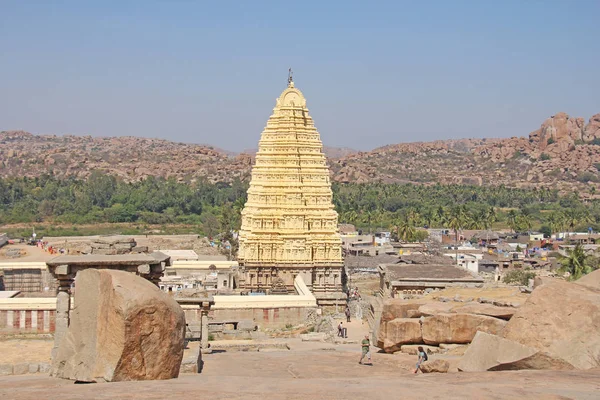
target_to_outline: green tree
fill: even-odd
[[[581,244],[577,244],[573,249],[567,249],[567,255],[560,260],[561,265],[560,272],[570,274],[569,280],[577,280],[582,276],[591,272],[593,269],[591,265],[588,261],[588,257],[585,252]]]

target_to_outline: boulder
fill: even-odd
[[[443,313],[450,313],[454,307],[459,307],[451,302],[439,302],[437,303],[430,303],[423,305],[418,308],[418,312],[423,316],[429,316],[438,314]]]
[[[597,290],[600,290],[600,269],[599,269],[588,274],[575,281],[576,284],[582,285],[589,288]]]
[[[185,318],[183,311],[176,301],[148,281],[134,274],[125,271],[88,269],[79,272],[76,277],[75,307],[72,311],[68,332],[58,345],[51,372],[52,376],[86,382],[168,379],[178,377],[184,346]]]
[[[557,279],[548,281],[536,288],[525,303],[518,310],[507,324],[502,333],[502,337],[548,353],[555,357],[563,359],[578,369],[587,369],[600,366],[600,298],[600,290],[592,288],[600,270],[589,275],[582,283],[572,283]]]
[[[386,323],[385,330],[379,332],[378,345],[381,343],[381,348],[387,353],[392,353],[400,350],[402,345],[422,343],[421,326],[419,319],[402,318],[398,318]]]
[[[452,309],[452,312],[459,313],[463,313],[483,315],[489,316],[506,320],[510,319],[516,311],[516,308],[503,306],[499,306],[479,303],[470,303],[463,306],[457,307]]]
[[[573,369],[572,365],[565,361],[551,356],[534,348],[484,332],[478,332],[462,358],[458,365],[459,371],[465,371],[469,372],[493,370],[539,369]]]
[[[501,331],[507,323],[506,321],[488,316],[472,314],[460,314],[439,314],[424,318],[422,326],[423,343],[428,344],[453,343],[463,344],[471,342],[478,331],[482,331],[495,334]]]
[[[413,355],[417,355],[418,353],[418,347],[422,347],[427,354],[436,354],[440,352],[440,348],[436,346],[421,345],[417,344],[413,344],[411,345],[402,345],[400,349],[401,352],[406,354]]]
[[[410,310],[417,310],[424,303],[407,303],[406,300],[400,299],[389,299],[384,302],[382,310],[381,324],[387,322],[397,318],[408,318],[407,311]]]
[[[444,360],[436,359],[437,360],[427,361],[421,364],[419,368],[423,373],[435,373],[433,372],[442,373],[447,373],[450,366],[449,362]]]

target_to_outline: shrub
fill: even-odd
[[[540,160],[543,161],[551,160],[550,159],[551,157],[547,154],[546,153],[542,153],[540,156]]]
[[[555,143],[555,139],[552,137],[550,137],[547,141],[547,145],[550,145]]]
[[[536,275],[534,272],[530,272],[521,270],[514,270],[505,274],[503,278],[503,282],[507,284],[518,284],[524,286],[528,286],[529,279],[533,279]]]

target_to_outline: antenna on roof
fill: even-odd
[[[293,82],[293,72],[291,68],[291,66],[288,70],[288,86],[290,86]]]

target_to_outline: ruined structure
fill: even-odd
[[[332,305],[342,300],[344,279],[340,236],[338,230],[338,217],[333,205],[330,176],[319,134],[309,114],[303,94],[296,88],[290,76],[288,86],[278,98],[273,112],[261,136],[248,192],[248,199],[242,212],[238,261],[244,269],[242,288],[252,290],[270,290],[276,281],[280,291],[280,278],[289,290],[293,290],[295,276],[300,276],[318,299],[320,305]]]

